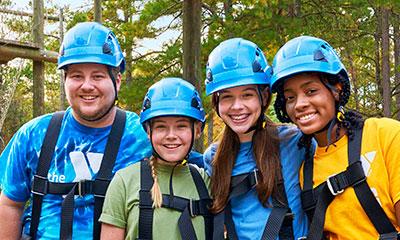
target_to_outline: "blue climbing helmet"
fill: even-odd
[[[271,69],[261,49],[253,42],[240,38],[233,38],[222,42],[210,53],[206,69],[206,75],[205,86],[207,95],[217,92],[223,89],[245,85],[253,84],[262,85],[266,85],[270,83]]]
[[[62,69],[71,64],[84,63],[95,63],[102,64],[113,67],[120,67],[120,72],[123,73],[125,69],[125,59],[117,39],[113,32],[104,26],[96,22],[82,22],[84,23],[79,23],[69,30],[66,34],[61,45],[58,61],[58,69]]]
[[[300,36],[289,41],[283,46],[279,50],[275,56],[272,64],[273,72],[271,79],[272,92],[277,92],[277,87],[281,82],[283,80],[289,77],[300,73],[309,72],[317,72],[335,75],[340,75],[344,80],[349,81],[348,75],[346,70],[338,55],[332,47],[325,41],[316,37],[306,36]]]
[[[350,84],[348,74],[336,51],[325,41],[316,37],[306,36],[300,36],[289,41],[279,49],[274,58],[272,66],[273,72],[271,79],[271,92],[278,93],[274,105],[275,111],[278,119],[282,122],[292,122],[286,113],[285,102],[283,94],[283,84],[285,80],[295,75],[303,73],[314,72],[321,73],[325,75],[329,81],[341,83],[343,87],[339,97],[339,101],[336,105],[336,111],[347,103],[350,95]],[[331,88],[328,83],[324,83],[330,90]]]
[[[164,78],[151,86],[148,91],[144,99],[140,116],[140,123],[144,126],[147,121],[155,117],[168,116],[181,116],[188,117],[201,122],[203,127],[205,122],[205,114],[199,94],[195,87],[187,81],[180,78]]]

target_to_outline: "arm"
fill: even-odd
[[[120,228],[112,225],[103,223],[101,229],[101,240],[123,240],[125,237],[125,230],[124,228]]]
[[[23,202],[16,202],[10,199],[4,194],[0,194],[0,230],[1,228],[0,235],[0,239],[20,239],[21,233],[21,217],[23,212],[24,204]]]

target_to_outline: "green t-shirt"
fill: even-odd
[[[106,195],[102,213],[99,221],[105,223],[126,229],[126,235],[125,239],[136,239],[138,235],[139,207],[140,173],[140,163],[136,163],[128,167],[117,172],[111,182]],[[181,212],[175,210],[164,208],[158,208],[154,210],[153,223],[153,239],[181,239],[178,226],[178,222]],[[177,166],[174,171],[173,178],[173,191],[175,196],[198,200],[199,196],[188,166]],[[169,182],[173,166],[157,164],[157,176],[162,194],[169,194]],[[204,218],[200,216],[192,218],[192,223],[198,239],[205,239],[205,233]],[[210,179],[203,169],[197,168],[204,181],[208,189],[210,185]]]

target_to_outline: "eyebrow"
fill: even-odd
[[[315,80],[309,80],[304,83],[300,85],[300,88],[303,88],[313,83],[318,82]],[[288,89],[284,90],[284,92],[287,92],[291,90],[292,89]]]
[[[249,87],[242,90],[243,91],[257,91],[255,87]],[[229,93],[230,92],[229,89],[224,89],[219,92],[223,93]]]

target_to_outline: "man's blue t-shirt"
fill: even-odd
[[[308,221],[306,215],[302,210],[300,194],[301,192],[298,174],[300,166],[304,158],[304,151],[298,149],[297,144],[301,133],[295,128],[287,126],[282,126],[278,128],[281,139],[280,148],[280,154],[282,170],[282,174],[289,205],[290,208],[294,214],[293,227],[295,239],[307,235],[308,230]],[[257,196],[257,193],[254,188],[247,193],[231,199],[232,213],[232,217],[235,225],[235,229],[239,239],[244,240],[250,240],[261,239],[267,220],[271,212],[271,208],[263,207]],[[232,176],[251,172],[257,168],[253,155],[252,142],[241,143],[239,152],[232,171]],[[212,168],[211,161],[218,145],[214,144],[208,148],[204,154],[204,163],[207,174],[211,175]]]
[[[71,108],[67,108],[55,149],[53,159],[48,174],[48,181],[61,183],[76,182],[83,179],[95,179],[100,167],[111,126],[100,128],[91,128],[78,123],[73,117]],[[52,115],[48,114],[32,120],[19,129],[5,149],[0,157],[0,180],[2,192],[13,201],[24,202],[31,198],[31,183],[37,167],[40,151],[45,134]],[[126,119],[126,124],[118,153],[112,173],[131,164],[151,155],[151,146],[136,113],[127,112]],[[37,235],[39,239],[59,239],[61,208],[61,204],[64,196],[48,194],[44,197],[40,221]],[[73,239],[92,239],[93,223],[93,213],[94,199],[92,194],[82,197],[75,196],[75,206],[73,232]],[[29,234],[31,210],[31,204],[24,211],[24,218],[25,224],[24,233]]]

